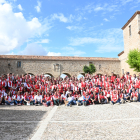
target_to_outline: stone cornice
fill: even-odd
[[[134,14],[127,22],[121,29],[124,30],[129,23],[135,18],[137,14],[140,14],[140,11],[136,11]]]
[[[118,56],[120,56],[125,52],[123,51],[119,53]]]
[[[65,61],[71,60],[86,61],[98,60],[101,61],[119,61],[119,59],[117,58],[112,58],[98,57],[78,57],[64,56],[36,56],[22,55],[0,55],[0,59],[9,59],[7,60],[11,59],[24,60],[53,60],[57,61],[62,60],[67,60]]]

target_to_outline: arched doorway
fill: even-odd
[[[99,73],[95,75],[99,76],[98,77],[103,75],[100,73]]]
[[[59,76],[62,78],[71,77],[71,75],[67,73],[64,73]]]
[[[53,75],[49,73],[45,73],[44,76],[47,77],[55,77]]]
[[[83,77],[85,77],[85,73],[81,73],[76,77],[79,79]]]
[[[27,74],[31,76],[36,76],[32,73],[27,73],[23,75],[26,76]]]

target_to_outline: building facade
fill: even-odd
[[[137,48],[140,49],[140,11],[137,11],[128,21],[122,28],[123,32],[124,42],[124,51],[123,51],[119,54],[118,54],[120,62],[121,68],[121,74],[125,73],[126,72],[130,72],[130,74],[134,74],[134,73],[138,74],[135,72],[134,71],[134,70],[129,68],[129,66],[126,62],[128,54],[130,50],[137,49]]]
[[[128,54],[130,50],[136,48],[140,49],[140,11],[137,11],[128,21],[122,28],[123,32],[124,40],[124,51],[118,54],[119,58],[114,58],[84,57],[69,57],[55,56],[57,57],[51,56],[31,56],[11,55],[0,55],[0,75],[3,74],[12,73],[22,75],[20,74],[25,74],[29,73],[34,75],[41,74],[48,74],[54,77],[58,77],[62,74],[66,74],[68,76],[76,76],[80,74],[84,74],[83,72],[83,68],[86,64],[88,67],[90,63],[93,63],[96,67],[97,71],[96,74],[106,74],[110,75],[112,71],[115,74],[123,75],[126,72],[130,72],[130,74],[132,74],[137,73],[132,70],[134,69],[130,69],[128,64],[126,62]]]
[[[20,74],[18,75],[29,73],[34,75],[41,74],[48,74],[54,77],[57,77],[61,75],[61,74],[65,74],[68,76],[79,76],[77,75],[82,74],[84,75],[83,71],[83,67],[86,65],[89,66],[89,64],[93,63],[95,66],[97,70],[96,74],[106,74],[110,75],[112,71],[113,72],[116,74],[120,74],[120,60],[117,58],[106,58],[86,57],[73,57],[53,56],[31,56],[11,55],[1,55],[0,58],[0,74],[5,74],[9,73]]]

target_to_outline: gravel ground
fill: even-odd
[[[98,105],[85,107],[83,106],[79,107],[75,106],[71,107],[59,107],[55,113],[53,117],[49,123],[42,137],[41,136],[41,140],[95,140],[118,140],[122,139],[127,140],[139,140],[140,138],[140,109],[132,105],[140,106],[140,103],[126,103],[128,104],[120,105]]]

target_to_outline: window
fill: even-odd
[[[54,71],[59,72],[60,70],[60,64],[54,64]]]
[[[101,69],[101,65],[99,65],[99,69]]]
[[[129,36],[131,36],[131,24],[129,27]]]
[[[21,66],[21,61],[17,61],[17,68],[20,68]]]
[[[138,20],[139,32],[140,30],[140,15],[138,15]]]
[[[124,74],[124,69],[122,69],[122,74]]]

